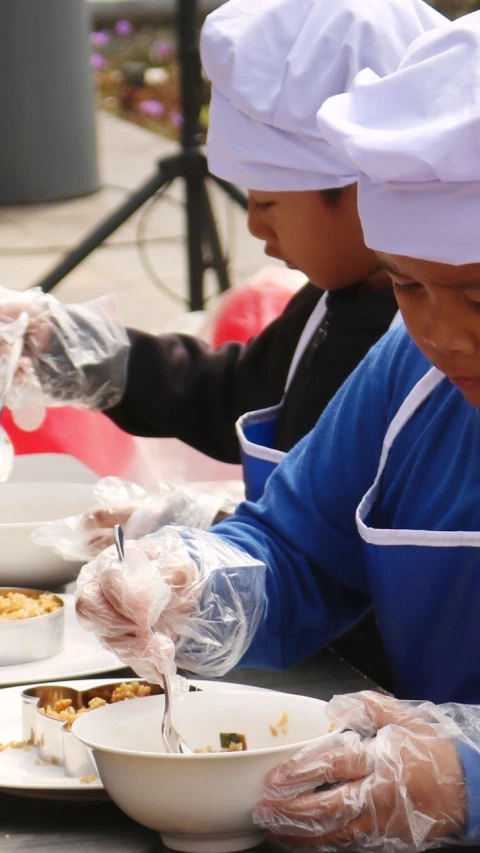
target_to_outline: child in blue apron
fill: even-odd
[[[201,33],[201,57],[206,75],[212,83],[207,142],[208,167],[214,175],[249,189],[249,224],[251,232],[265,241],[267,254],[283,259],[289,266],[300,266],[312,281],[326,291],[309,318],[301,334],[288,371],[282,396],[271,405],[241,414],[237,424],[247,499],[259,500],[269,476],[286,452],[277,442],[292,383],[305,366],[304,355],[319,329],[328,336],[329,308],[335,304],[348,311],[352,290],[357,293],[358,331],[369,301],[383,300],[386,281],[372,257],[366,254],[356,206],[356,170],[327,143],[316,126],[316,109],[330,94],[346,91],[357,70],[367,65],[383,76],[393,70],[411,40],[424,31],[445,22],[434,10],[414,0],[360,4],[343,0],[332,5],[331,0],[264,0],[252,16],[252,0],[231,0],[207,17]],[[350,326],[350,346],[358,332]],[[308,394],[296,406],[308,406]]]
[[[184,602],[182,637],[176,638],[174,612],[168,605],[154,626],[175,643],[177,664],[217,675],[233,664],[282,668],[304,658],[355,621],[373,603],[390,660],[398,696],[439,704],[419,704],[374,694],[335,698],[326,711],[344,731],[310,746],[272,772],[254,818],[284,845],[326,851],[350,846],[419,851],[443,841],[473,843],[480,838],[480,464],[480,145],[480,13],[475,13],[416,39],[397,72],[382,80],[368,68],[358,75],[349,93],[328,100],[318,115],[323,133],[360,168],[359,208],[367,244],[376,249],[392,280],[405,323],[379,342],[337,394],[312,432],[296,446],[269,479],[263,499],[241,505],[234,517],[206,534],[173,527],[138,545],[164,577],[177,543],[190,556],[184,562],[195,577],[175,589],[175,607]],[[112,569],[119,570],[112,551],[85,568],[79,580],[78,610],[105,641],[132,623],[125,603],[114,606]]]
[[[290,0],[261,2],[253,19],[247,6],[235,1],[223,5],[207,17],[201,33],[201,56],[205,73],[212,83],[207,148],[209,171],[221,178],[249,189],[249,229],[264,242],[266,253],[302,270],[312,282],[295,297],[282,318],[243,350],[235,343],[213,353],[204,344],[178,337],[169,343],[170,359],[163,364],[160,349],[169,339],[151,339],[150,406],[145,406],[146,363],[149,343],[143,336],[144,361],[135,358],[141,342],[131,351],[128,386],[120,405],[107,413],[123,428],[144,435],[172,435],[223,461],[238,462],[241,454],[247,498],[255,501],[262,495],[267,477],[289,449],[312,428],[329,400],[375,341],[390,325],[396,313],[389,283],[372,252],[365,248],[356,206],[356,171],[324,141],[315,121],[316,108],[330,95],[345,91],[356,72],[368,64],[381,76],[394,70],[413,38],[446,20],[422,0],[372,0],[361,7],[356,0]],[[180,369],[172,369],[174,351]]]

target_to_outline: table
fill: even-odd
[[[84,802],[52,801],[28,798],[0,793],[0,848],[3,853],[14,851],[42,853],[118,853],[159,853],[166,850],[162,844],[157,833],[144,828],[129,819],[109,801]],[[248,669],[236,671],[219,680],[248,684],[302,694],[327,700],[335,693],[351,692],[374,687],[371,681],[326,649],[311,659],[284,672],[267,672]],[[254,849],[260,853],[273,853],[274,849],[267,843]],[[130,677],[131,671],[115,674],[115,678]],[[480,847],[470,847],[474,851],[480,851]]]

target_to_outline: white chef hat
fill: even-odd
[[[421,37],[414,42],[396,72],[383,80],[367,68],[357,76],[349,93],[332,98],[323,105],[318,116],[319,127],[338,152],[348,157],[359,172],[359,210],[367,245],[377,250],[455,265],[480,262],[480,12],[475,12]]]
[[[357,170],[325,140],[316,123],[316,112],[326,98],[346,91],[359,70],[368,66],[381,76],[394,71],[411,42],[423,32],[446,22],[445,18],[421,0],[230,0],[207,17],[201,33],[201,54],[206,75],[212,82],[207,154],[210,171],[217,176],[250,189],[265,190],[304,190],[340,187],[357,181]]]

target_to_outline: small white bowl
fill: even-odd
[[[184,699],[175,700],[173,706],[173,724],[192,748],[219,747],[219,732],[235,732],[246,736],[247,751],[173,755],[165,753],[160,732],[164,696],[146,697],[103,707],[81,717],[73,723],[72,732],[91,749],[104,787],[116,804],[134,820],[161,833],[163,843],[171,849],[191,853],[227,853],[245,849],[261,844],[265,836],[252,821],[252,811],[261,796],[266,775],[271,768],[292,755],[304,744],[328,733],[329,723],[324,712],[325,702],[307,697],[270,691],[246,691],[189,693]],[[285,714],[289,719],[283,726],[278,725]]]
[[[0,491],[0,585],[7,586],[54,588],[75,580],[82,562],[66,560],[49,548],[36,545],[31,538],[32,531],[44,522],[79,514],[90,509],[94,502],[93,486],[87,483],[49,482],[34,482],[30,483],[4,483]]]

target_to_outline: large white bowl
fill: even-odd
[[[327,734],[329,724],[324,713],[324,702],[311,698],[271,691],[191,692],[173,703],[173,723],[191,748],[219,747],[219,732],[236,732],[246,735],[247,751],[182,755],[165,754],[160,731],[164,696],[145,697],[102,707],[77,719],[71,731],[91,749],[103,784],[115,803],[134,820],[161,833],[163,843],[172,849],[192,853],[224,853],[246,849],[262,843],[265,835],[253,824],[252,811],[262,792],[266,775],[271,768],[297,751],[303,743]],[[285,713],[288,721],[281,732],[277,724]],[[270,727],[276,728],[278,735],[274,735]]]
[[[40,523],[81,513],[92,507],[94,501],[93,486],[87,483],[49,482],[3,483],[0,488],[0,586],[32,587],[44,589],[57,587],[75,579],[81,566],[81,562],[67,561],[55,553],[52,549],[34,544],[31,538],[31,533]]]
[[[81,483],[96,483],[99,476],[77,459],[67,454],[55,453],[39,453],[33,454],[16,455],[14,461],[13,468],[8,479],[9,483],[53,482],[57,483],[65,481],[76,484]]]

